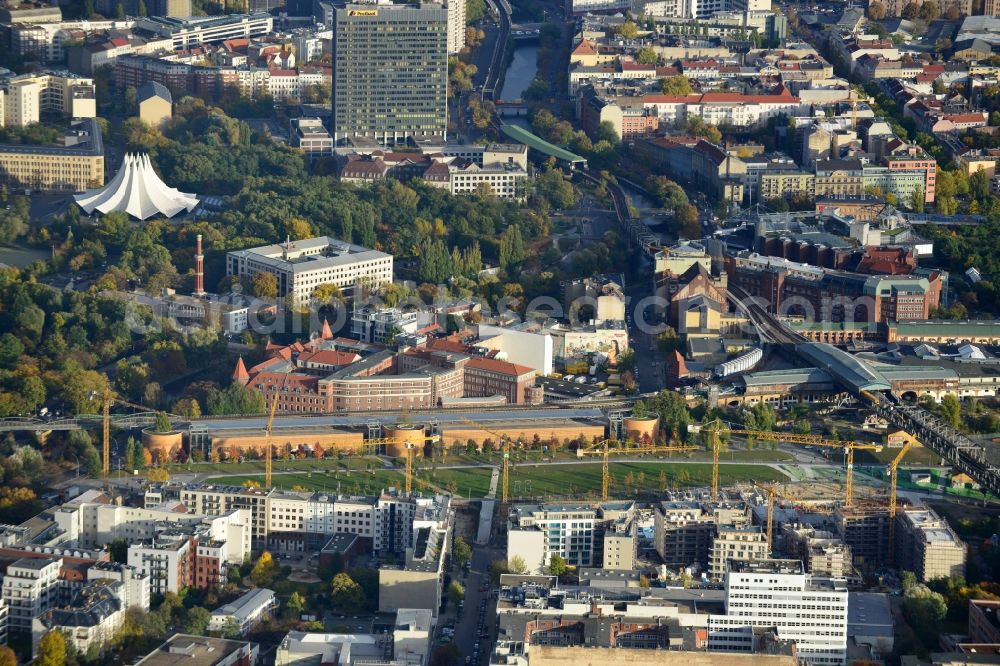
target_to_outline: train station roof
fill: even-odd
[[[804,343],[797,345],[796,350],[801,356],[810,361],[817,367],[827,371],[832,375],[837,383],[856,394],[862,391],[888,391],[892,388],[888,379],[872,365],[832,345],[825,343]]]

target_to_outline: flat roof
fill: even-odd
[[[214,666],[222,661],[227,656],[247,646],[249,642],[182,634],[175,634],[155,650],[138,662],[135,666]]]
[[[379,259],[392,259],[392,255],[376,250],[357,245],[326,236],[312,238],[227,252],[227,256],[234,256],[253,260],[272,267],[294,273],[312,271],[338,266],[344,266]]]

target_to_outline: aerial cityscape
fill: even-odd
[[[1000,663],[1000,0],[0,0],[0,666],[975,666]]]

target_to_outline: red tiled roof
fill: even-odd
[[[573,50],[573,55],[597,55],[596,51],[590,43],[584,37]]]
[[[500,373],[515,376],[519,376],[534,372],[533,368],[504,361],[479,357],[472,357],[465,368],[473,368],[496,373]]]
[[[298,360],[299,364],[307,362],[317,363],[326,365],[337,366],[347,365],[361,359],[356,353],[324,349],[312,352],[305,352],[299,355]]]
[[[294,373],[284,373],[262,372],[252,378],[248,384],[248,388],[254,388],[260,386],[277,385],[285,389],[291,390],[297,388],[315,392],[319,378],[309,375]]]
[[[962,114],[945,115],[944,119],[948,120],[954,123],[963,123],[980,122],[985,124],[986,120],[981,113],[966,113]]]

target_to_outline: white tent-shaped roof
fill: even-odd
[[[195,195],[181,192],[166,185],[155,172],[147,155],[126,154],[122,166],[114,178],[103,187],[87,191],[74,197],[75,201],[87,214],[91,214],[95,209],[105,214],[114,211],[123,211],[135,218],[144,220],[155,215],[171,217],[185,210],[191,212],[199,203]]]

